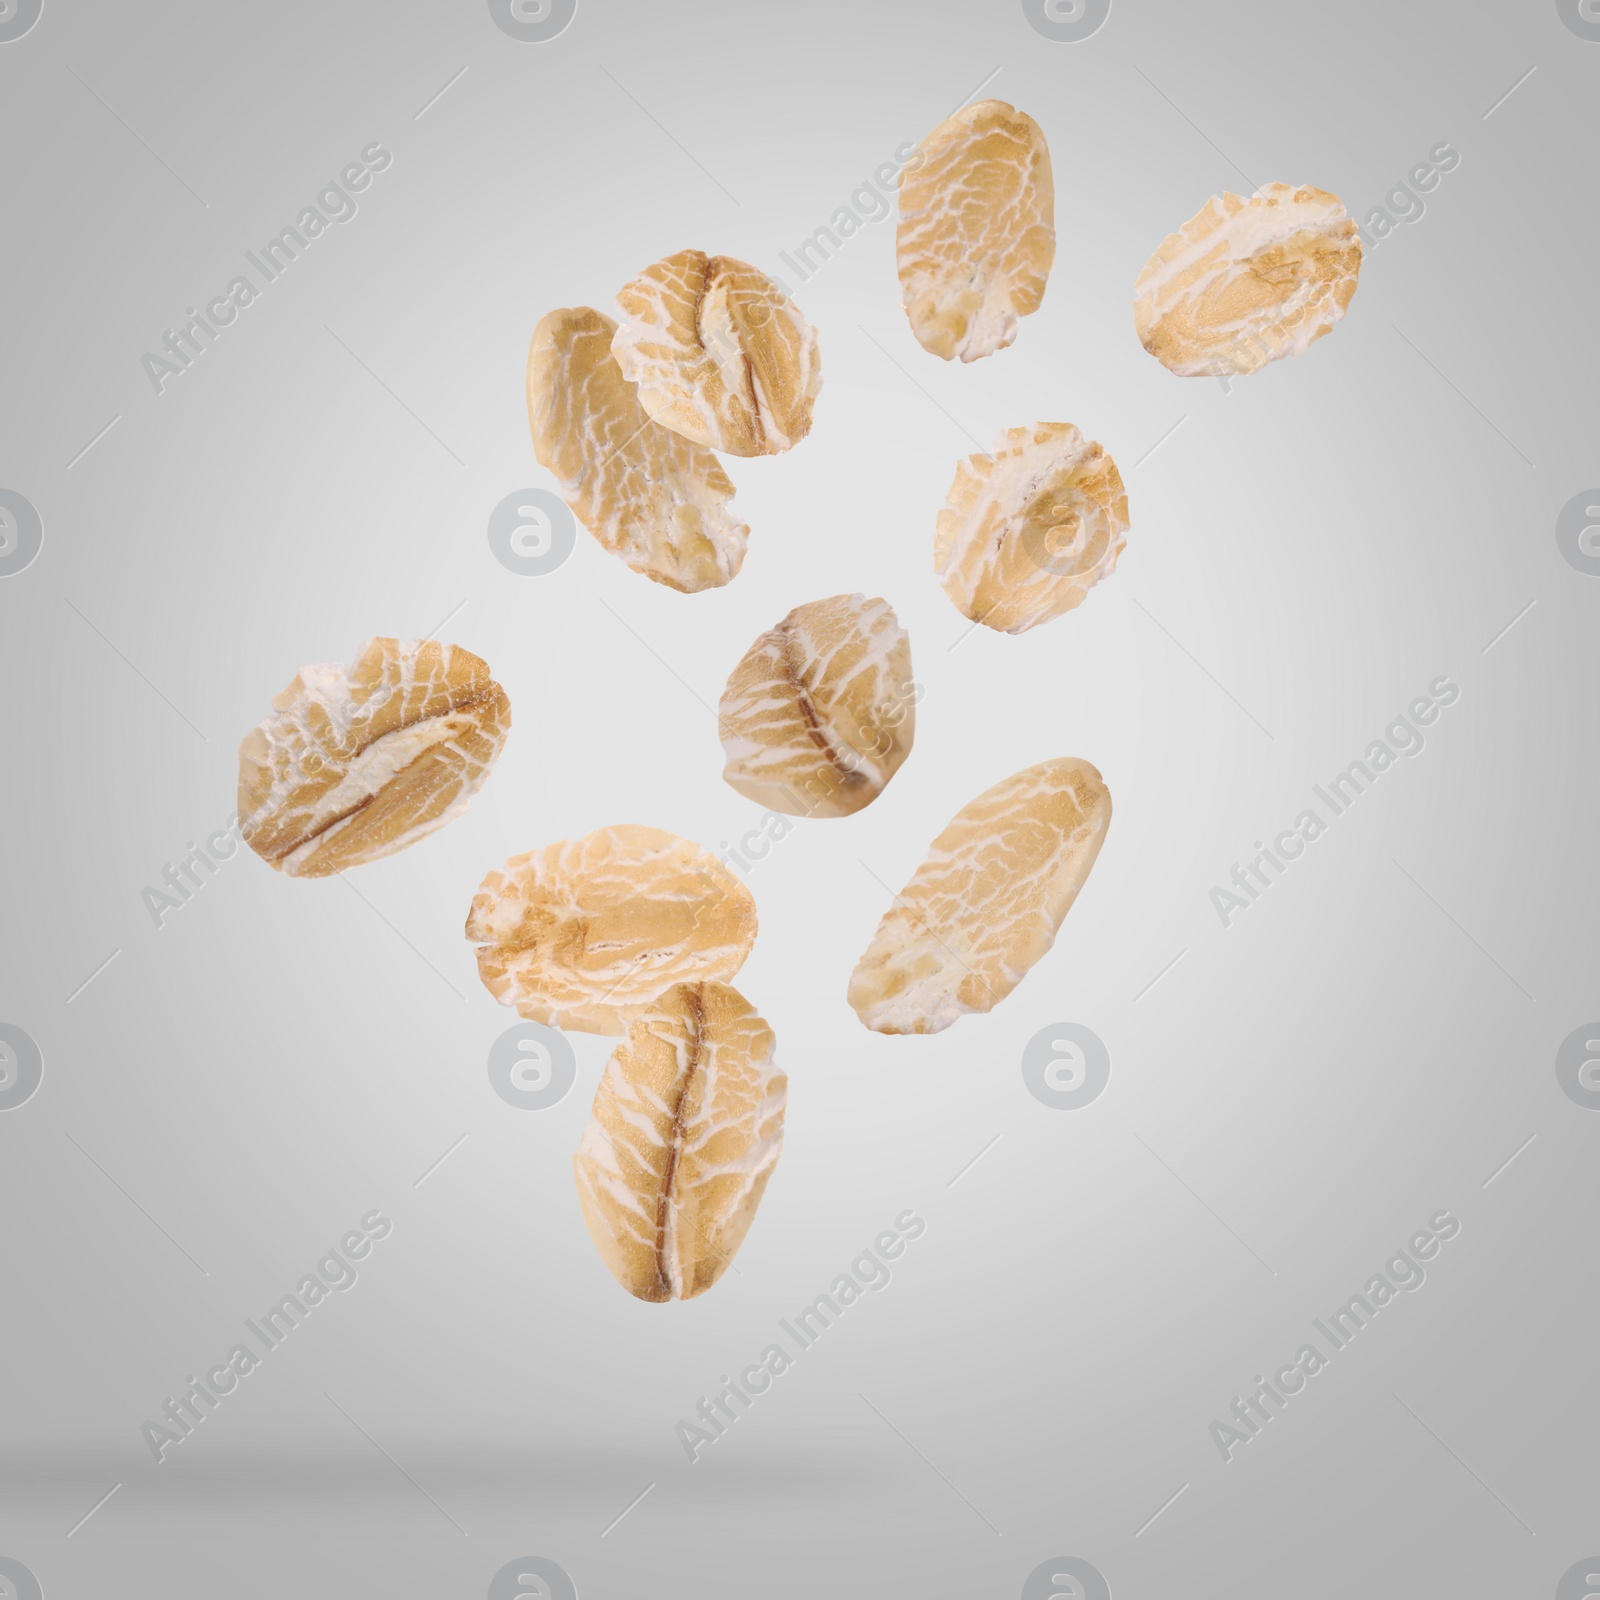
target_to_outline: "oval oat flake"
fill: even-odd
[[[585,1032],[620,1034],[640,1007],[677,982],[730,979],[747,959],[757,931],[756,907],[750,892],[718,860],[687,839],[648,826],[616,825],[514,857],[484,878],[466,919],[466,937],[479,945],[477,957],[481,980],[492,995],[530,1020]]]
[[[638,1299],[653,1302],[687,1299],[703,1293],[721,1277],[745,1238],[782,1149],[787,1079],[774,1063],[775,1039],[771,1029],[736,990],[718,982],[676,984],[639,1013],[613,1054],[597,1088],[592,1118],[572,1159],[583,1218],[605,1264],[619,1284]]]
[[[696,592],[726,584],[740,572],[749,530],[729,509],[736,490],[713,453],[652,420],[611,354],[617,324],[596,310],[582,307],[550,311],[539,321],[531,343],[526,378],[529,418],[536,458],[560,480],[564,499],[602,547],[654,581],[681,592]]]
[[[900,175],[897,259],[905,309],[917,342],[937,357],[970,362],[1009,346],[1016,338],[1020,318],[1039,310],[1055,255],[1054,192],[1050,154],[1043,132],[1032,118],[1000,100],[985,100],[963,108],[932,130]]]
[[[885,915],[850,979],[848,1001],[866,1027],[888,1034],[939,1032],[966,1014],[992,1010],[1051,947],[1060,926],[1099,855],[1111,817],[1111,796],[1098,771],[1086,761],[1063,757],[1017,772],[966,804],[932,843],[927,857]]]
[[[1107,452],[1069,423],[1039,423],[1002,432],[992,454],[971,456],[961,461],[936,526],[934,567],[945,591],[963,615],[996,630],[1017,635],[1077,607],[1094,585],[1114,570],[1129,528],[1127,496],[1119,471]]]
[[[510,703],[483,660],[455,645],[376,637],[365,643],[354,665],[328,664],[304,667],[273,702],[276,714],[246,735],[239,748],[238,808],[242,834],[255,853],[288,876],[323,877],[403,850],[461,813],[487,778],[511,726]]]
[[[1362,251],[1358,230],[1337,196],[1313,187],[1271,183],[1247,199],[1231,192],[1212,199],[1177,232],[1168,236],[1143,269],[1135,287],[1135,330],[1146,349],[1178,376],[1227,376],[1253,373],[1270,362],[1302,353],[1342,319],[1357,287]]]
[[[758,804],[793,816],[840,817],[854,814],[875,799],[908,756],[914,735],[915,705],[909,639],[887,602],[855,593],[800,605],[755,641],[730,676],[718,709],[727,784]]]
[[[808,434],[822,378],[817,333],[779,285],[755,267],[733,258],[686,249],[652,264],[618,292],[621,320],[612,347],[625,379],[637,385],[641,405],[658,422],[696,443],[742,457],[786,452]]]

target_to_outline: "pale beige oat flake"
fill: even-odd
[[[786,814],[839,818],[861,810],[879,794],[909,754],[914,734],[915,696],[908,636],[886,601],[853,594],[802,604],[757,639],[731,674],[719,706],[725,782],[756,803]]]
[[[749,892],[721,863],[690,841],[649,826],[617,825],[515,857],[484,877],[466,921],[466,937],[476,943],[480,977],[492,996],[531,1020],[580,1031],[611,1034],[624,1032],[631,1014],[670,986],[683,981],[731,979],[749,955],[757,930],[756,906]]]
[[[482,659],[456,646],[376,637],[364,645],[355,663],[306,666],[272,702],[276,713],[246,736],[239,748],[238,810],[243,838],[259,856],[289,876],[323,877],[403,850],[458,815],[486,780],[511,726],[510,702]]]
[[[574,1155],[575,1180],[585,1223],[608,1270],[632,1296],[650,1302],[687,1299],[703,1293],[724,1273],[744,1239],[782,1150],[787,1080],[774,1063],[774,1032],[737,991],[718,982],[676,984],[638,1013],[605,1069],[595,1097],[592,1118]]]
[[[1091,587],[1114,571],[1129,525],[1127,497],[1116,464],[1105,450],[1068,423],[1043,423],[1004,431],[991,454],[970,456],[961,462],[937,522],[933,566],[947,594],[965,617],[999,631],[1018,634],[1079,606]]]
[[[1049,147],[1036,121],[1003,101],[985,100],[961,109],[931,132],[900,176],[897,257],[904,304],[915,337],[925,349],[942,358],[971,362],[1012,344],[1020,318],[1039,310],[1055,255],[1054,190]]]
[[[822,379],[817,334],[780,286],[757,268],[733,258],[686,249],[653,264],[622,288],[617,298],[621,320],[612,348],[625,378],[637,385],[640,403],[655,420],[696,443],[742,457],[782,453],[807,436]]]
[[[745,555],[748,529],[729,509],[736,490],[713,453],[652,420],[611,354],[617,325],[597,310],[582,307],[552,311],[540,320],[531,343],[527,373],[527,396],[532,437],[537,461],[559,479],[566,502],[603,547],[652,580],[679,591],[694,592],[723,585],[737,575]]]
[[[1135,328],[1144,347],[1178,376],[1228,376],[1250,374],[1270,362],[1303,352],[1342,319],[1356,289],[1362,254],[1359,232],[1337,196],[1313,187],[1271,183],[1247,199],[1231,192],[1211,199],[1179,232],[1169,235],[1144,268],[1135,286]]]
[[[1026,769],[1000,782],[963,807],[931,844],[927,857],[889,909],[850,978],[848,1001],[867,1027],[890,1034],[939,1032],[967,1013],[986,1012],[1003,1000],[1049,948],[1099,854],[1111,818],[1111,797],[1098,771],[1085,761],[1063,757]]]

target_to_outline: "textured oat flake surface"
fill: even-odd
[[[1114,570],[1129,527],[1127,498],[1118,468],[1105,450],[1068,423],[1041,423],[1002,432],[991,454],[970,456],[960,463],[935,530],[934,567],[947,594],[964,616],[991,628],[1016,635],[1077,607],[1092,587]]]
[[[985,100],[963,108],[929,133],[900,177],[897,258],[905,309],[918,343],[937,356],[969,362],[1009,346],[1017,337],[1018,319],[1039,310],[1055,254],[1054,189],[1050,153],[1042,131],[1034,120],[1002,100]]]
[[[532,1020],[585,1032],[621,1034],[638,1008],[677,982],[731,979],[749,954],[757,931],[755,902],[747,889],[709,854],[690,841],[652,827],[616,825],[514,857],[484,878],[470,909],[465,936],[476,943],[481,980],[495,998]]]
[[[713,453],[652,420],[611,354],[617,324],[596,310],[581,307],[551,311],[538,322],[531,344],[527,372],[527,404],[536,458],[560,480],[564,499],[601,545],[637,571],[672,589],[693,592],[724,585],[737,575],[744,558],[749,529],[729,509],[736,490]]]
[[[705,1292],[722,1276],[744,1239],[782,1150],[787,1080],[774,1063],[774,1032],[737,991],[718,982],[676,984],[637,1015],[601,1077],[590,1122],[572,1159],[579,1200],[587,1228],[609,1271],[629,1293],[646,1302],[687,1299]]]
[[[459,647],[433,642],[374,638],[364,644],[354,664],[307,665],[273,701],[276,714],[248,734],[239,748],[238,806],[242,835],[258,855],[289,876],[324,876],[401,851],[460,814],[486,780],[511,726],[510,702],[481,659]]]
[[[1360,236],[1337,196],[1313,187],[1271,183],[1247,199],[1230,192],[1212,199],[1177,232],[1168,236],[1143,269],[1135,287],[1135,325],[1142,344],[1170,370],[1181,376],[1228,376],[1252,373],[1270,362],[1302,353],[1341,320],[1356,290],[1362,255]]]
[[[871,803],[898,770],[912,746],[915,710],[909,638],[886,601],[853,593],[802,604],[757,639],[731,674],[719,705],[719,723],[725,757],[724,778],[734,789],[759,804],[790,815],[845,817]]]
[[[743,261],[686,249],[652,264],[619,291],[617,299],[621,320],[612,349],[626,379],[637,385],[641,405],[657,421],[697,443],[741,457],[782,453],[807,436],[822,377],[817,335],[796,305],[770,277]]]
[[[1111,818],[1111,796],[1098,771],[1086,761],[1064,757],[1028,768],[996,784],[963,807],[930,846],[929,853],[883,919],[850,978],[848,1001],[867,1027],[890,1034],[939,1032],[966,1014],[988,1011],[1005,998],[1049,948],[1099,854]]]

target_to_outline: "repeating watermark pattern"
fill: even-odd
[[[1556,8],[1563,22],[1573,34],[1582,39],[1593,42],[1600,42],[1600,0],[1556,0]]]
[[[1556,541],[1563,558],[1577,571],[1590,576],[1600,576],[1600,488],[1580,492],[1565,504],[1556,521]]]
[[[1556,1054],[1555,1067],[1557,1079],[1564,1093],[1576,1104],[1590,1110],[1600,1110],[1600,1021],[1577,1028],[1564,1039]]]
[[[365,1260],[375,1243],[389,1237],[393,1224],[383,1213],[373,1210],[362,1216],[360,1228],[349,1231],[316,1264],[316,1271],[305,1275],[294,1290],[255,1319],[245,1318],[243,1324],[263,1350],[260,1356],[246,1343],[235,1344],[224,1359],[207,1370],[204,1383],[189,1373],[181,1399],[168,1396],[159,1421],[145,1420],[140,1434],[158,1464],[163,1462],[165,1450],[188,1439],[225,1398],[236,1391],[242,1379],[253,1374],[264,1362],[265,1354],[275,1350],[316,1309],[337,1293],[347,1292],[359,1280],[355,1263]]]
[[[1449,677],[1441,675],[1428,684],[1428,693],[1415,698],[1367,748],[1365,753],[1324,784],[1312,784],[1312,791],[1326,811],[1310,806],[1300,812],[1292,825],[1277,834],[1270,848],[1257,839],[1254,845],[1255,855],[1245,864],[1234,862],[1227,886],[1214,885],[1209,892],[1209,900],[1226,929],[1238,913],[1250,907],[1305,853],[1307,846],[1317,841],[1402,758],[1420,755],[1427,742],[1421,729],[1433,726],[1444,709],[1454,705],[1462,693]]]
[[[577,11],[577,0],[488,0],[489,13],[498,27],[511,38],[521,42],[545,42],[558,36],[570,25]]]
[[[203,848],[193,840],[186,841],[185,853],[177,863],[167,862],[160,880],[162,887],[146,886],[140,892],[141,901],[156,928],[164,927],[164,917],[188,904],[193,897],[220,869],[221,864],[232,858],[243,843],[237,813],[233,812],[223,827],[207,835]]]
[[[1461,164],[1461,154],[1447,141],[1441,141],[1432,147],[1425,159],[1414,164],[1409,168],[1405,179],[1397,181],[1384,195],[1384,204],[1370,208],[1358,229],[1365,251],[1372,251],[1399,231],[1401,225],[1414,225],[1426,215],[1427,205],[1422,196],[1432,194],[1439,186],[1444,176],[1456,170]]]
[[[737,1382],[727,1374],[720,1376],[721,1389],[712,1397],[701,1396],[695,1409],[696,1421],[679,1420],[673,1432],[691,1463],[698,1461],[698,1452],[721,1438],[779,1378],[792,1369],[800,1354],[812,1348],[866,1292],[884,1290],[891,1280],[890,1262],[900,1259],[908,1243],[921,1237],[927,1227],[925,1221],[908,1208],[895,1218],[893,1228],[884,1230],[833,1281],[829,1289],[790,1318],[777,1319],[786,1342],[773,1342],[740,1371]]]
[[[571,1089],[576,1079],[576,1057],[572,1045],[559,1030],[527,1020],[508,1029],[495,1040],[488,1054],[488,1075],[494,1090],[506,1103],[521,1110],[542,1111],[557,1105]]]
[[[0,43],[12,42],[24,36],[37,23],[42,11],[42,0],[0,0]]]
[[[0,1600],[42,1600],[42,1589],[38,1580],[29,1568],[19,1561],[6,1557],[0,1557]]]
[[[13,1024],[0,1022],[0,1112],[17,1109],[31,1099],[42,1082],[43,1068],[42,1053],[33,1038],[23,1029]]]
[[[1110,1586],[1099,1570],[1087,1561],[1072,1556],[1061,1556],[1042,1563],[1029,1574],[1022,1587],[1021,1600],[1111,1600]]]
[[[1103,26],[1111,11],[1111,0],[1022,0],[1023,13],[1034,30],[1049,40],[1061,42],[1079,42],[1092,36]]]
[[[887,220],[894,212],[894,195],[902,173],[919,165],[922,158],[916,142],[907,140],[895,148],[892,160],[880,163],[830,215],[829,223],[818,227],[790,251],[779,251],[779,257],[803,284],[811,278],[868,225]],[[782,279],[775,276],[773,280],[786,295],[794,292]]]
[[[364,192],[393,162],[392,154],[379,142],[370,142],[360,150],[360,159],[349,163],[300,212],[295,221],[255,250],[243,252],[254,273],[235,276],[222,292],[206,302],[204,313],[189,305],[178,329],[167,328],[160,353],[145,351],[139,364],[156,395],[162,395],[166,383],[186,372],[237,320],[241,312],[253,306],[279,277],[337,223],[349,223],[359,212],[355,195]]]
[[[1224,1463],[1231,1462],[1233,1450],[1254,1440],[1269,1422],[1331,1365],[1334,1355],[1342,1351],[1386,1309],[1400,1303],[1402,1295],[1417,1291],[1427,1279],[1423,1264],[1437,1258],[1443,1244],[1457,1238],[1462,1224],[1447,1210],[1439,1210],[1429,1218],[1428,1227],[1420,1229],[1369,1278],[1363,1290],[1322,1318],[1313,1318],[1311,1324],[1328,1348],[1308,1339],[1290,1360],[1276,1369],[1271,1380],[1257,1373],[1247,1397],[1234,1396],[1227,1421],[1213,1420],[1207,1430]]]
[[[525,1556],[508,1563],[495,1574],[488,1587],[487,1600],[577,1600],[576,1586],[565,1570],[552,1560],[537,1556]]]
[[[1591,1556],[1573,1565],[1560,1579],[1555,1590],[1555,1600],[1600,1600],[1600,1556]]]
[[[495,558],[504,568],[520,576],[543,576],[558,570],[568,559],[576,545],[576,524],[572,511],[560,497],[544,489],[529,488],[515,491],[496,504],[488,520],[488,541]]]
[[[1087,1106],[1103,1092],[1109,1080],[1111,1065],[1108,1049],[1096,1033],[1081,1024],[1060,1021],[1043,1028],[1027,1042],[1021,1056],[1022,1077],[1034,1099],[1054,1110],[1076,1110]]]
[[[13,576],[25,570],[37,556],[42,545],[42,520],[36,508],[26,497],[12,490],[0,488],[0,577]]]

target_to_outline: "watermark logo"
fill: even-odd
[[[1556,0],[1556,8],[1563,22],[1572,33],[1578,37],[1592,42],[1600,41],[1600,0]]]
[[[1580,493],[1569,500],[1559,513],[1556,524],[1556,542],[1563,557],[1575,570],[1590,576],[1600,576],[1600,487]]]
[[[1600,1556],[1586,1558],[1574,1565],[1560,1578],[1555,1593],[1555,1600],[1600,1600]]]
[[[1111,13],[1111,0],[1022,0],[1022,10],[1030,25],[1045,38],[1060,42],[1078,42],[1089,38],[1101,28]]]
[[[576,524],[571,510],[558,496],[543,489],[531,488],[515,491],[496,504],[488,520],[488,539],[492,552],[503,567],[519,576],[544,576],[564,565],[576,545]]]
[[[1052,1559],[1041,1564],[1030,1573],[1022,1588],[1022,1600],[1111,1600],[1111,1591],[1105,1578],[1092,1564],[1079,1558],[1063,1556]]]
[[[508,1563],[494,1575],[487,1592],[487,1600],[577,1600],[577,1591],[572,1579],[557,1563],[542,1557],[526,1556]]]
[[[42,1080],[42,1054],[32,1037],[22,1029],[9,1023],[0,1023],[0,1112],[16,1109],[26,1103],[37,1090]]]
[[[521,42],[543,42],[553,39],[565,30],[574,18],[577,8],[577,0],[489,0],[489,13],[498,27],[511,38]]]
[[[30,31],[41,15],[43,0],[0,0],[0,43],[10,42],[20,38]],[[37,1595],[37,1584],[33,1592]]]
[[[26,569],[38,554],[42,544],[42,521],[37,510],[27,498],[10,489],[0,489],[0,578],[15,575]]]
[[[1049,1025],[1034,1035],[1024,1047],[1021,1060],[1022,1077],[1030,1092],[1042,1105],[1059,1110],[1076,1110],[1087,1106],[1103,1092],[1109,1080],[1111,1064],[1108,1049],[1095,1032],[1077,1023],[1061,1022]]]
[[[1565,1038],[1557,1051],[1555,1065],[1557,1079],[1564,1093],[1576,1104],[1590,1110],[1600,1110],[1600,1022],[1585,1025],[1575,1030]]]
[[[42,1588],[34,1574],[22,1563],[10,1558],[0,1557],[0,1600],[42,1600]]]
[[[556,1106],[572,1088],[576,1075],[576,1060],[572,1045],[559,1030],[531,1021],[512,1026],[496,1039],[488,1055],[488,1074],[494,1090],[506,1103],[521,1110],[540,1111]]]

